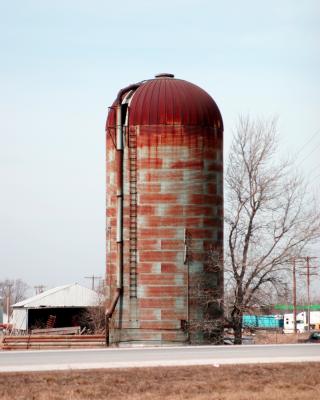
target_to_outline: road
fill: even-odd
[[[232,346],[190,346],[186,347],[122,348],[117,349],[113,348],[105,349],[29,351],[16,351],[0,352],[0,372],[21,371],[34,371],[80,369],[109,368],[118,368],[160,366],[207,365],[255,363],[300,362],[305,362],[309,361],[320,362],[320,344],[297,344],[295,345],[266,345]]]

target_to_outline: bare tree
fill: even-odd
[[[23,300],[26,296],[28,288],[28,286],[23,280],[19,279],[14,280],[6,279],[0,282],[0,297],[2,300],[3,307],[6,311],[10,313],[10,307],[11,305]]]
[[[107,306],[107,302],[105,294],[105,290],[104,281],[100,281],[100,284],[96,290],[98,297],[98,301],[94,306],[86,308],[86,310],[80,315],[79,322],[80,326],[86,327],[86,332],[88,333],[101,334],[105,332],[105,311]]]
[[[296,174],[291,162],[277,162],[277,133],[275,120],[259,120],[253,121],[248,117],[240,119],[232,142],[225,179],[226,187],[225,221],[226,225],[226,249],[225,262],[226,280],[231,322],[235,335],[235,344],[242,344],[242,317],[245,310],[266,300],[270,302],[286,283],[288,279],[287,273],[292,255],[300,255],[306,246],[320,237],[320,216],[301,178]]]
[[[187,324],[190,342],[197,342],[197,336],[201,334],[201,341],[206,340],[208,343],[221,344],[223,340],[223,256],[220,248],[210,245],[207,249],[205,255],[204,271],[193,275],[189,287],[188,297],[190,318]],[[188,256],[188,261],[192,263],[192,253],[189,249]],[[196,310],[203,311],[200,319],[196,314]],[[192,244],[189,246],[192,248]]]

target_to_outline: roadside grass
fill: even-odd
[[[13,373],[0,373],[0,399],[7,400],[35,400],[80,399],[101,400],[105,399],[160,400],[208,400],[301,400],[320,399],[320,363],[294,363],[290,364],[273,364],[210,366],[172,367],[91,370],[80,371]]]

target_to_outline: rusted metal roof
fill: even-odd
[[[173,78],[173,74],[158,74],[156,78],[143,82],[140,86],[134,93],[130,102],[129,115],[129,125],[175,125],[216,127],[219,131],[223,129],[223,124],[220,112],[215,102],[209,94],[199,87],[187,81]],[[114,125],[114,121],[113,108],[108,115],[107,127]]]

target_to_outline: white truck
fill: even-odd
[[[302,333],[308,330],[308,311],[298,312],[296,317],[297,323],[297,331],[298,333]],[[283,332],[286,333],[293,333],[294,331],[294,322],[293,313],[288,313],[290,314],[284,314],[284,327]],[[310,314],[310,329],[320,329],[320,311],[311,311]]]

